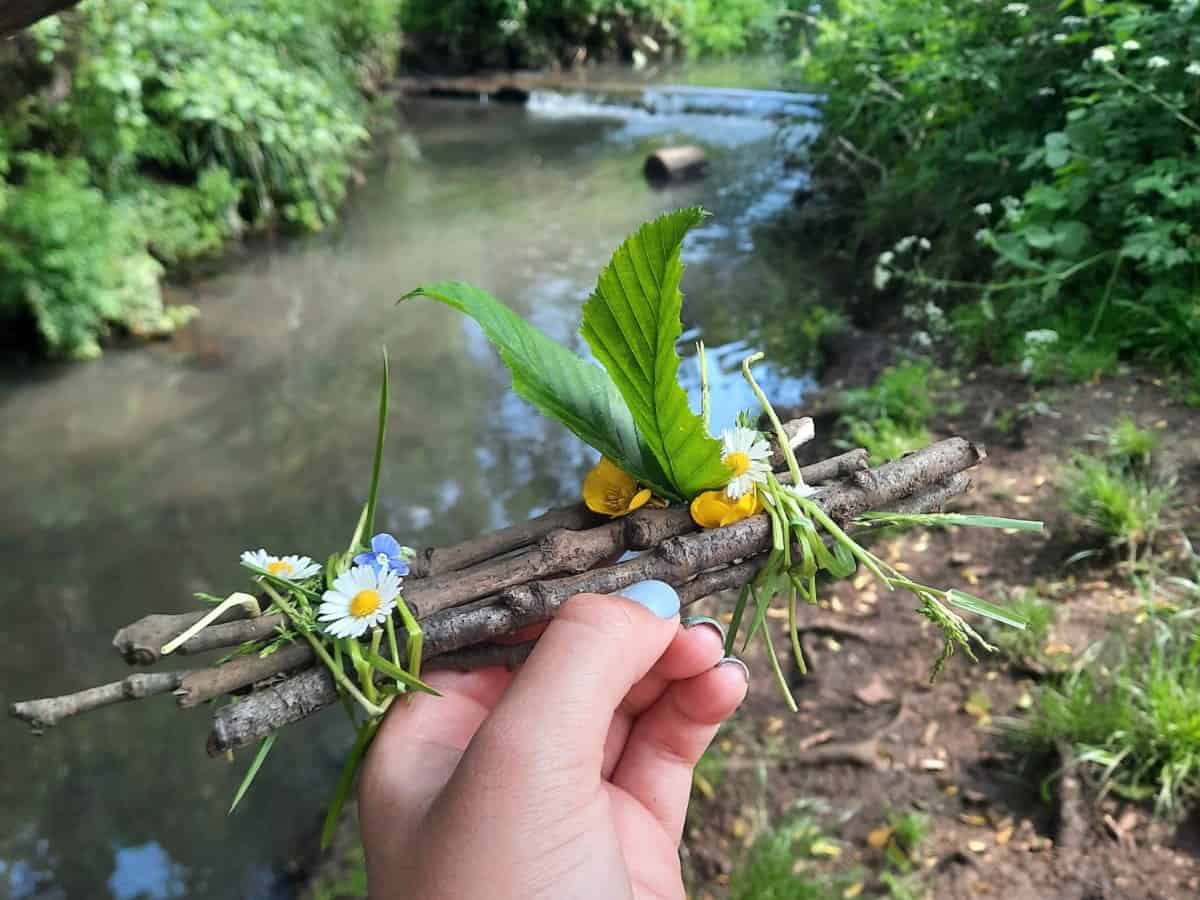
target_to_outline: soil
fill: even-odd
[[[1060,759],[1030,759],[1009,745],[995,723],[1028,705],[1038,674],[995,655],[973,662],[958,653],[932,684],[928,673],[939,646],[933,627],[913,613],[910,596],[884,596],[867,576],[827,587],[823,604],[845,622],[867,631],[867,640],[812,631],[803,638],[810,675],[792,678],[800,713],[788,714],[760,651],[747,653],[755,678],[748,702],[717,740],[724,773],[713,791],[696,793],[687,830],[685,859],[694,898],[723,898],[731,869],[765,823],[783,821],[799,802],[819,801],[816,817],[840,842],[841,853],[814,869],[863,871],[862,896],[889,896],[879,882],[888,814],[917,810],[929,816],[929,835],[913,860],[915,896],[954,899],[1004,896],[1005,900],[1141,900],[1200,896],[1200,816],[1173,825],[1154,818],[1150,807],[1103,798],[1085,779],[1079,799],[1064,804],[1059,782]],[[1060,509],[1054,477],[1072,449],[1087,449],[1090,436],[1126,415],[1161,436],[1159,459],[1178,475],[1178,501],[1154,551],[1167,561],[1180,546],[1180,534],[1200,531],[1200,412],[1173,401],[1161,381],[1131,374],[1037,393],[1027,382],[1001,369],[978,369],[946,398],[950,411],[934,422],[935,437],[961,434],[987,443],[990,457],[974,474],[975,490],[953,506],[957,511],[1045,520],[1046,532],[1001,534],[986,529],[912,530],[874,544],[874,550],[918,581],[1000,600],[1029,585],[1057,603],[1058,618],[1049,643],[1064,664],[1120,622],[1120,614],[1142,602],[1120,561],[1100,556],[1067,566],[1066,559],[1092,545]],[[1001,433],[995,426],[1001,412],[1017,406],[1040,410]],[[777,647],[786,647],[785,622],[776,620]],[[728,609],[729,598],[709,598],[711,611]]]
[[[928,672],[940,646],[937,632],[912,610],[911,596],[886,594],[863,575],[825,588],[821,608],[806,611],[818,627],[803,635],[809,675],[791,677],[800,712],[789,714],[757,645],[745,653],[754,676],[748,701],[719,736],[703,781],[694,793],[682,854],[691,897],[714,900],[728,896],[729,875],[761,829],[803,808],[837,841],[828,858],[797,861],[796,871],[861,874],[843,896],[1034,900],[1170,900],[1200,896],[1200,812],[1174,824],[1156,818],[1149,807],[1101,796],[1086,776],[1060,780],[1060,757],[1031,758],[1016,751],[996,725],[1002,717],[1020,715],[1045,670],[995,654],[973,661],[957,653],[934,682]],[[958,433],[986,444],[989,459],[974,472],[975,490],[954,504],[959,511],[1045,520],[1044,533],[914,529],[874,541],[872,549],[918,581],[1001,600],[1028,586],[1056,602],[1058,615],[1048,647],[1064,665],[1114,627],[1141,601],[1123,561],[1100,554],[1068,564],[1079,550],[1095,546],[1062,511],[1054,480],[1072,450],[1086,450],[1094,434],[1126,415],[1162,437],[1158,458],[1177,475],[1177,501],[1155,546],[1156,558],[1169,564],[1188,532],[1200,544],[1200,412],[1173,400],[1167,384],[1133,373],[1039,391],[1006,369],[978,368],[942,397],[944,411],[931,425],[936,438]],[[891,893],[881,882],[889,816],[913,811],[928,815],[928,837],[912,855],[909,894]],[[347,850],[325,858],[305,897],[362,896],[329,888],[331,884],[359,885],[353,820],[338,839]],[[710,613],[727,616],[733,599],[719,596],[704,601]],[[769,619],[781,650],[787,646],[784,620]],[[829,445],[807,447],[813,460],[827,454]],[[863,383],[852,374],[836,379],[844,384]]]

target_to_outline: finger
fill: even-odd
[[[624,790],[645,806],[674,842],[681,838],[694,767],[714,736],[720,723],[734,712],[745,696],[748,685],[747,669],[739,660],[727,660],[699,676],[671,684],[659,701],[635,721],[624,752],[612,776],[613,785]]]
[[[613,718],[605,743],[601,775],[606,779],[610,776],[622,753],[634,719],[656,702],[671,682],[691,678],[710,669],[722,658],[725,634],[723,627],[716,620],[696,615],[683,620],[675,637],[662,656],[647,675],[633,687],[622,701]]]
[[[633,686],[647,675],[678,632],[678,594],[663,582],[644,582],[624,590],[632,599],[590,594],[575,596],[563,604],[481,731],[479,740],[489,747],[495,742],[497,754],[517,755],[528,767],[564,771],[582,766],[599,776],[605,739],[617,707]]]
[[[371,831],[401,841],[410,834],[454,770],[476,732],[511,681],[513,675],[499,666],[467,673],[443,671],[429,673],[427,681],[443,695],[439,697],[417,693],[410,701],[402,697],[393,702],[370,748],[359,784],[360,815],[364,824],[387,822],[386,828]]]

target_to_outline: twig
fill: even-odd
[[[238,657],[220,666],[190,672],[181,681],[175,692],[180,708],[189,708],[274,676],[310,665],[314,659],[313,650],[305,643],[293,643],[280,648],[266,657],[253,654]]]
[[[113,638],[113,646],[129,664],[149,665],[159,661],[161,647],[200,620],[207,612],[203,610],[198,612],[169,615],[160,614],[150,615],[120,629]],[[223,623],[247,619],[249,614],[245,608],[238,606],[227,610],[216,622]]]
[[[139,699],[172,691],[179,685],[187,673],[182,671],[161,673],[134,673],[121,680],[68,695],[13,703],[9,709],[12,715],[23,720],[37,731],[53,726],[62,719],[105,706],[129,700]]]
[[[596,524],[601,520],[580,503],[572,506],[549,511],[541,516],[497,530],[448,548],[429,548],[421,551],[411,564],[412,574],[416,577],[425,577],[462,569],[512,550],[534,543],[549,532],[562,528],[578,531]]]
[[[907,716],[907,706],[904,697],[901,697],[895,714],[887,723],[865,738],[857,741],[829,743],[820,745],[788,757],[787,762],[797,765],[810,766],[833,764],[851,764],[877,769],[882,767],[879,750],[880,739],[894,729]]]

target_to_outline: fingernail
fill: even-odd
[[[683,618],[681,622],[683,628],[689,630],[698,626],[708,626],[713,628],[719,635],[723,647],[725,641],[726,633],[724,626],[717,620],[712,617],[697,615]]]
[[[736,666],[741,672],[748,685],[750,678],[750,673],[748,667],[741,659],[734,657],[727,657],[717,662],[717,667],[730,666]]]
[[[660,618],[669,619],[678,614],[680,607],[679,596],[673,587],[660,580],[645,580],[631,585],[619,591],[618,595],[643,606]]]

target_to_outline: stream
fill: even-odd
[[[0,615],[0,702],[62,693],[123,677],[128,671],[109,645],[115,629],[148,613],[195,610],[194,592],[245,589],[239,553],[259,546],[323,559],[348,540],[369,483],[381,346],[391,356],[392,404],[377,524],[414,547],[450,543],[574,500],[594,454],[565,430],[538,417],[511,393],[503,365],[473,323],[426,300],[395,307],[395,299],[424,280],[461,279],[485,287],[556,338],[583,349],[576,332],[580,307],[612,250],[641,222],[671,208],[699,203],[714,213],[686,243],[684,379],[699,391],[692,342],[702,337],[711,352],[714,427],[755,404],[736,367],[753,348],[779,349],[778,318],[807,302],[802,258],[788,229],[792,193],[806,181],[784,158],[815,129],[815,110],[803,94],[647,88],[640,104],[581,92],[535,91],[526,105],[425,99],[404,102],[401,122],[335,228],[307,238],[254,243],[232,254],[221,274],[172,290],[201,313],[173,342],[109,351],[97,362],[4,375],[0,385],[3,437],[0,441]],[[225,815],[251,754],[230,763],[205,756],[206,711],[181,712],[165,697],[103,709],[33,739],[15,719],[0,722],[0,898],[284,898],[294,894],[279,866],[317,826],[352,734],[340,712],[327,712],[284,733],[240,808]],[[640,167],[649,149],[684,141],[704,144],[712,159],[708,178],[662,191],[646,185]],[[801,357],[775,352],[760,374],[777,404],[795,404],[812,385]]]

